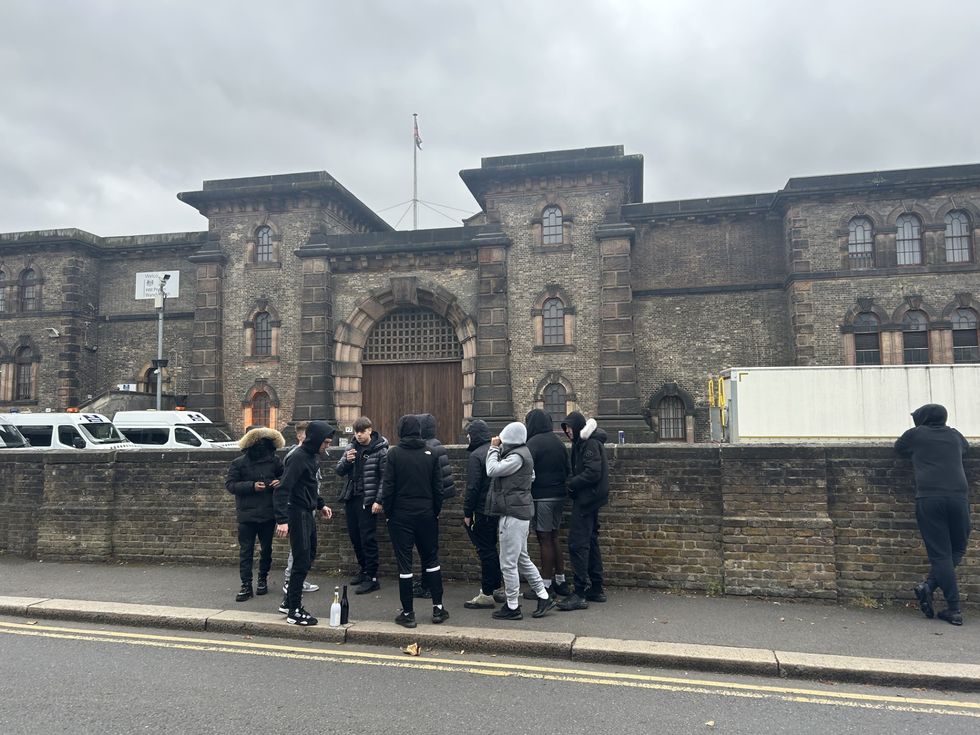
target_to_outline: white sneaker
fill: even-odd
[[[479,594],[464,603],[464,608],[469,609],[491,609],[495,607],[494,596],[483,594],[481,590]]]
[[[319,585],[305,581],[304,580],[303,587],[303,592],[314,592],[319,590]]]

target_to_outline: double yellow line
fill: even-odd
[[[582,669],[495,662],[470,663],[427,655],[422,658],[410,658],[406,656],[306,646],[115,631],[103,631],[0,621],[0,633],[28,636],[210,652],[242,654],[292,659],[378,666],[429,671],[453,672],[487,676],[516,678],[749,698],[916,713],[926,713],[980,718],[980,702],[844,692],[835,692],[810,689]]]

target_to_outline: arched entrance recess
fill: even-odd
[[[392,278],[390,288],[374,292],[354,309],[349,318],[337,326],[334,336],[334,384],[337,419],[341,427],[350,425],[361,414],[369,414],[387,437],[395,439],[397,416],[409,412],[427,412],[438,416],[440,440],[453,444],[461,437],[463,426],[471,417],[475,382],[476,326],[452,294],[439,286],[419,285],[414,277]],[[369,359],[365,362],[365,351],[372,336]]]

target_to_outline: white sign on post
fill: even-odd
[[[158,272],[141,272],[136,274],[136,292],[135,296],[136,300],[147,299],[153,299],[159,295],[159,287],[164,274],[170,276],[164,287],[166,297],[171,299],[179,296],[179,285],[180,271],[160,271]]]

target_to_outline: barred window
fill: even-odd
[[[37,275],[35,270],[28,268],[22,272],[20,279],[20,311],[24,312],[35,311],[39,308],[38,299],[38,290]]]
[[[564,306],[562,301],[558,298],[549,298],[544,302],[542,311],[543,319],[543,345],[560,345],[565,343],[565,325]]]
[[[22,347],[15,353],[14,400],[30,400],[35,398],[35,384],[34,357],[33,350],[29,347]]]
[[[659,435],[662,440],[681,440],[685,439],[684,403],[678,396],[666,396],[658,403],[657,410],[659,422]]]
[[[972,258],[972,252],[971,234],[972,228],[970,220],[966,213],[961,211],[953,211],[945,215],[945,246],[946,262],[970,262]]]
[[[921,224],[919,218],[911,214],[903,214],[896,220],[897,230],[896,242],[897,248],[897,265],[917,265],[922,263],[922,253]]]
[[[253,425],[269,427],[271,416],[271,401],[268,393],[259,390],[253,397],[251,403],[251,424]]]
[[[261,226],[256,232],[256,253],[255,258],[256,262],[268,262],[273,261],[274,254],[271,228],[267,226]]]
[[[547,245],[563,243],[563,233],[562,210],[557,206],[552,205],[548,207],[543,211],[542,220],[542,228],[543,244]]]
[[[929,364],[928,336],[927,328],[928,320],[927,315],[921,311],[908,311],[903,319],[903,364]]]
[[[560,430],[560,424],[567,413],[567,393],[565,387],[559,383],[553,383],[546,386],[543,392],[543,409],[551,418],[554,431]]]
[[[853,321],[857,365],[876,365],[881,364],[879,320],[872,312],[861,312]]]
[[[874,248],[873,244],[874,238],[873,225],[869,218],[862,217],[853,218],[849,225],[848,252],[850,269],[870,268],[874,266]]]
[[[363,354],[363,363],[426,362],[462,360],[462,348],[451,325],[446,319],[432,311],[420,308],[394,310],[376,325],[369,336]]]
[[[254,337],[253,356],[268,356],[272,354],[272,321],[269,313],[263,311],[255,315],[254,322]]]
[[[978,329],[978,315],[974,310],[966,308],[956,309],[952,319],[953,331],[953,351],[954,363],[980,363],[980,343]]]
[[[7,286],[6,275],[4,271],[0,270],[0,313],[6,312],[6,292]]]

